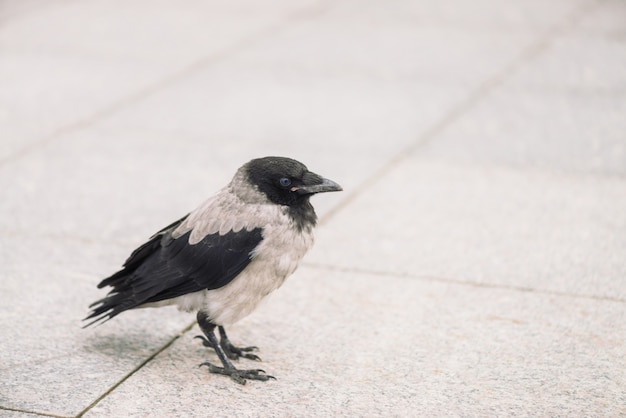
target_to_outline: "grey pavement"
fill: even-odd
[[[0,13],[0,417],[437,416],[626,416],[626,3],[622,0],[385,0],[149,1],[1,0]],[[278,380],[240,385],[197,366],[217,357],[198,342],[194,316],[169,308],[136,310],[96,328],[80,329],[89,304],[104,294],[95,284],[118,268],[130,251],[157,230],[191,210],[227,182],[242,162],[264,155],[289,155],[344,186],[344,193],[316,196],[314,203],[321,217],[316,245],[295,274],[259,310],[229,330],[234,343],[258,345],[263,363],[240,360],[241,367],[262,367]]]

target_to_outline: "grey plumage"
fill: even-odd
[[[236,370],[228,358],[259,358],[232,345],[226,336],[223,326],[230,325],[251,313],[262,299],[281,285],[288,276],[294,272],[302,258],[313,244],[313,231],[317,218],[309,200],[310,196],[316,193],[341,190],[341,186],[310,171],[301,163],[284,157],[266,157],[250,161],[239,169],[229,184],[190,213],[157,233],[147,242],[134,251],[125,263],[123,269],[101,282],[98,287],[112,286],[112,290],[107,296],[91,305],[92,310],[86,319],[92,319],[92,323],[108,320],[129,309],[141,307],[154,307],[175,304],[183,311],[198,311],[198,321],[207,338],[202,338],[205,344],[215,349],[224,367],[218,367],[206,362],[211,372],[229,375],[239,383],[245,383],[245,379],[267,380],[269,376],[254,370]],[[220,327],[222,342],[217,342],[212,329]]]

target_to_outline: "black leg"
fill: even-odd
[[[264,371],[259,369],[245,370],[239,370],[235,368],[222,348],[214,333],[216,325],[212,323],[204,313],[198,311],[197,318],[198,324],[203,332],[206,336],[206,340],[203,339],[203,343],[213,348],[222,363],[223,367],[219,367],[207,362],[201,363],[209,368],[210,373],[220,374],[229,376],[238,383],[245,384],[247,379],[266,381],[274,377],[267,375]]]
[[[256,350],[259,348],[255,346],[245,347],[239,347],[235,346],[230,342],[223,326],[219,326],[220,340],[220,345],[222,349],[228,358],[232,360],[237,360],[241,357],[257,361],[261,361],[260,357],[254,354],[248,352]],[[204,346],[211,348],[213,348],[213,344],[204,336],[196,336],[195,338],[202,340]]]
[[[233,345],[230,341],[227,335],[223,326],[219,326],[218,328],[220,335],[220,344],[222,348],[225,352],[228,357],[232,360],[236,360],[242,357],[253,360],[262,361],[257,355],[248,353],[251,351],[257,350],[259,348],[255,346],[245,347],[238,347]]]

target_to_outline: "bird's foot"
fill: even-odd
[[[242,357],[252,360],[261,361],[261,358],[254,354],[249,353],[252,351],[258,350],[258,347],[254,346],[244,347],[236,347],[228,340],[224,341],[221,341],[220,344],[225,352],[229,359],[236,360]]]
[[[202,366],[206,366],[209,368],[209,372],[215,374],[219,374],[228,376],[236,382],[240,384],[246,384],[246,379],[262,381],[266,381],[271,379],[275,379],[275,377],[266,374],[264,370],[258,369],[245,370],[241,370],[234,368],[228,368],[216,366],[209,362],[205,362],[199,365]]]
[[[261,358],[254,354],[249,353],[252,351],[258,350],[258,347],[254,346],[246,347],[237,347],[232,344],[227,338],[222,338],[220,345],[225,353],[229,359],[233,360],[237,360],[241,357],[257,361],[261,361]],[[207,347],[215,349],[209,340],[203,336],[196,336],[195,338],[202,340],[203,345]]]

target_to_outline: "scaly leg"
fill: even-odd
[[[275,377],[267,375],[262,369],[240,370],[236,369],[229,359],[227,355],[218,341],[214,333],[216,325],[210,322],[207,316],[202,312],[198,312],[197,319],[199,326],[207,338],[202,340],[204,344],[209,346],[214,349],[223,366],[223,367],[216,366],[208,362],[201,363],[209,368],[210,373],[220,374],[229,376],[235,381],[240,384],[246,384],[246,379],[266,381]]]
[[[238,347],[232,344],[229,339],[227,335],[223,326],[217,326],[220,334],[220,345],[225,353],[229,359],[233,360],[237,360],[242,357],[252,360],[261,361],[260,357],[254,354],[248,353],[251,351],[258,350],[258,347],[254,346],[246,347]],[[193,338],[197,338],[202,340],[204,346],[211,348],[213,348],[212,344],[206,337],[202,336],[197,336]]]
[[[223,326],[219,326],[218,328],[220,335],[220,344],[222,348],[230,359],[237,360],[240,356],[251,360],[262,361],[257,355],[248,353],[252,351],[259,349],[255,346],[245,347],[238,347],[233,345],[230,341],[227,335]]]

